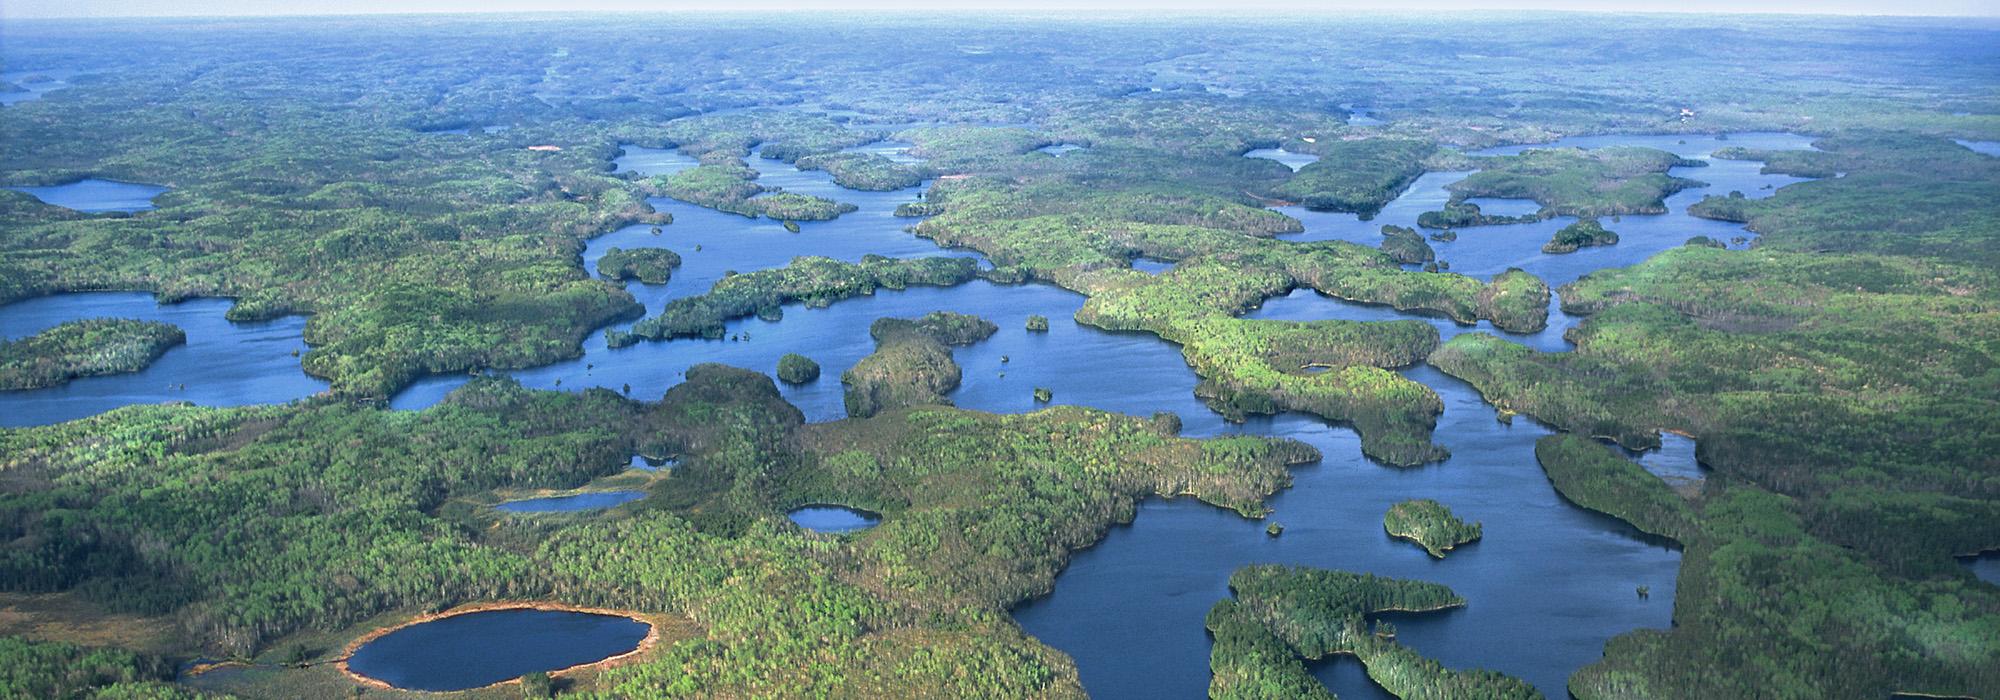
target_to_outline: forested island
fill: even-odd
[[[1460,545],[1475,541],[1484,535],[1481,523],[1468,523],[1456,517],[1448,507],[1432,499],[1414,499],[1393,504],[1383,516],[1384,529],[1392,536],[1414,542],[1423,548],[1434,558],[1443,558],[1446,553]]]
[[[7,103],[0,107],[0,495],[0,696],[192,698],[388,696],[336,668],[357,639],[449,611],[510,604],[615,611],[646,623],[653,642],[607,664],[532,671],[458,697],[1106,697],[1325,698],[1365,683],[1399,698],[1988,697],[2000,691],[2000,589],[1956,557],[2000,549],[2000,157],[2000,29],[1947,19],[1577,15],[1345,17],[1044,21],[1007,18],[661,15],[6,22]],[[227,298],[220,326],[324,383],[259,404],[169,389],[187,337],[164,305]],[[148,183],[152,209],[85,209],[42,200],[49,190],[89,182]],[[496,507],[520,498],[617,493],[616,504],[524,515]],[[817,532],[789,515],[822,503],[867,516],[863,527]],[[77,420],[42,419],[51,405],[103,400]],[[1299,168],[1247,154],[1277,147]]]
[[[58,385],[76,378],[140,371],[169,349],[187,342],[185,332],[171,324],[127,319],[89,319],[65,323],[25,338],[0,342],[0,390],[32,389]]]

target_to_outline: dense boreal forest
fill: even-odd
[[[234,322],[306,315],[301,371],[330,381],[328,392],[282,406],[135,405],[65,423],[0,432],[0,695],[38,697],[344,696],[363,689],[325,664],[367,631],[468,602],[539,600],[634,611],[665,630],[659,645],[614,667],[563,675],[551,688],[581,697],[1081,697],[1072,659],[1024,632],[1008,611],[1051,590],[1070,556],[1134,517],[1142,499],[1188,497],[1256,519],[1314,447],[1248,434],[1186,439],[1176,414],[1131,416],[1051,403],[1063,386],[1036,386],[1036,411],[1003,415],[948,406],[959,372],[951,347],[1023,328],[950,313],[876,323],[876,353],[840,371],[851,418],[810,424],[774,382],[813,383],[821,368],[801,354],[750,369],[698,364],[668,385],[545,391],[482,375],[420,412],[382,405],[426,374],[497,374],[579,356],[596,333],[611,347],[725,337],[729,323],[914,287],[1049,285],[1080,295],[1073,324],[1175,346],[1207,408],[1230,420],[1296,412],[1354,430],[1361,453],[1384,469],[1442,469],[1435,367],[1550,431],[1534,453],[1555,494],[1680,548],[1671,626],[1619,635],[1568,683],[1576,698],[1994,696],[2000,684],[2000,590],[1953,561],[2000,545],[2000,159],[1965,144],[2000,141],[2000,26],[1936,20],[1613,15],[1218,19],[1193,32],[1178,23],[732,16],[64,21],[6,21],[0,53],[9,71],[59,73],[63,87],[0,108],[0,186],[40,186],[95,178],[169,186],[148,211],[85,214],[0,188],[0,304],[89,290],[149,290],[163,302],[227,296]],[[1535,687],[1501,672],[1440,663],[1401,643],[1383,614],[1478,605],[1435,583],[1260,565],[1236,571],[1209,617],[1213,698],[1327,698],[1306,661],[1349,654],[1397,698],[1539,697]],[[1427,242],[1570,215],[1548,252],[1619,242],[1596,219],[1661,213],[1701,160],[1645,148],[1538,148],[1486,157],[1478,149],[1593,134],[1707,134],[1783,130],[1811,137],[1812,150],[1721,149],[1711,156],[1813,180],[1758,193],[1708,192],[1689,212],[1746,227],[1747,244],[1707,238],[1558,286],[1518,268],[1480,277],[1452,272]],[[649,312],[624,284],[683,284],[663,198],[796,227],[857,214],[855,205],[759,182],[768,168],[797,166],[857,192],[924,186],[891,226],[974,257],[796,257],[787,266],[735,271]],[[138,369],[184,337],[172,326],[100,318],[3,340],[0,374],[11,387]],[[1442,205],[1363,243],[1304,237],[1309,215],[1376,216],[1420,177],[1458,172]],[[490,507],[507,494],[616,487],[644,489],[645,498],[603,510],[516,518]],[[1410,314],[1393,322],[1246,317],[1296,290]],[[1693,437],[1704,479],[1673,487],[1624,454],[1658,447],[1662,430]],[[1384,516],[1440,554],[1479,528],[1414,500]],[[812,533],[784,514],[821,502],[879,513],[880,525],[848,536]],[[657,228],[661,246],[611,250],[586,270],[588,240],[632,224]],[[692,167],[652,176],[616,169],[626,145],[674,150]],[[1556,302],[1568,351],[1538,352],[1513,335],[1547,329]],[[256,670],[225,682],[179,671],[197,657]],[[1490,215],[1469,199],[1533,199],[1528,215]],[[1317,158],[1299,169],[1244,153],[1264,147]],[[887,139],[908,144],[909,162],[855,149]],[[676,459],[657,475],[627,470],[635,453]],[[1033,316],[1026,331],[1054,341],[1072,326]]]

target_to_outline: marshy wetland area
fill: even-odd
[[[2000,90],[2000,21],[1972,19],[1550,14],[1215,18],[767,15],[751,13],[5,21],[0,64],[0,698],[1574,698],[1578,699],[2000,697]]]

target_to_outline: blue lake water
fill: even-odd
[[[1318,160],[1318,156],[1311,154],[1291,152],[1280,148],[1266,148],[1252,150],[1244,153],[1244,157],[1263,158],[1277,161],[1296,171],[1308,164]]]
[[[672,459],[657,459],[641,455],[634,455],[628,464],[628,468],[649,472],[653,472],[663,469],[670,469],[678,466],[678,460]]]
[[[576,512],[609,508],[643,498],[648,494],[642,491],[603,491],[560,496],[542,497],[503,502],[493,506],[499,510],[514,513]]]
[[[1042,147],[1037,149],[1040,152],[1059,157],[1065,154],[1085,148],[1079,145],[1066,143],[1060,143]]]
[[[2000,551],[1988,552],[1978,556],[1960,558],[1961,562],[1981,581],[2000,586]]]
[[[651,629],[647,623],[627,617],[577,612],[516,609],[469,613],[417,624],[391,632],[358,648],[348,662],[354,672],[407,690],[448,691],[483,687],[540,671],[551,671],[598,661],[636,649]]]
[[[590,240],[582,258],[589,271],[609,248],[662,247],[678,253],[684,261],[664,286],[629,282],[626,288],[655,315],[672,299],[705,293],[729,271],[744,272],[786,266],[794,256],[819,255],[856,263],[870,253],[897,257],[976,256],[972,251],[946,250],[905,231],[918,220],[892,216],[897,205],[918,200],[922,186],[887,192],[866,192],[842,189],[824,171],[802,171],[778,161],[753,157],[748,162],[762,173],[759,183],[854,204],[861,208],[831,221],[799,222],[800,233],[787,232],[781,222],[729,214],[665,198],[649,200],[656,209],[673,214],[674,222],[655,236],[650,225],[629,226]],[[866,326],[880,316],[915,316],[941,309],[1012,314],[1012,306],[1027,300],[1010,293],[1015,289],[979,283],[953,289],[917,288],[901,292],[885,290],[872,297],[843,302],[826,309],[806,309],[801,303],[785,306],[785,320],[775,323],[747,317],[727,324],[730,337],[750,333],[747,341],[687,339],[609,349],[601,332],[586,338],[584,358],[508,373],[536,388],[635,387],[634,396],[653,400],[680,380],[687,367],[703,362],[724,362],[765,372],[774,372],[778,356],[798,350],[829,368],[833,375],[874,350]],[[839,382],[820,381],[801,386],[783,385],[780,389],[816,421],[844,417]],[[695,160],[673,151],[626,146],[617,163],[620,170],[652,175],[693,167]],[[391,399],[394,408],[419,408],[433,404],[469,378],[461,375],[437,375],[420,380]],[[1068,306],[1056,312],[1066,319],[1081,303],[1081,296],[1043,286],[1038,303],[1027,303],[1054,319],[1052,300],[1061,299]]]
[[[48,186],[8,186],[4,188],[27,193],[46,203],[86,213],[119,212],[130,213],[154,209],[152,200],[170,188],[151,185],[90,178],[60,185]]]
[[[62,69],[55,70],[17,70],[0,72],[0,83],[11,84],[21,89],[14,91],[0,92],[0,106],[11,106],[19,103],[42,99],[46,93],[70,86],[68,79],[76,75],[78,71]]]
[[[0,337],[12,340],[37,333],[64,322],[86,318],[120,317],[171,323],[186,331],[187,343],[168,350],[147,367],[136,373],[80,378],[60,386],[33,390],[0,392],[0,426],[40,425],[81,418],[125,405],[183,401],[212,406],[281,403],[323,391],[329,384],[302,373],[297,353],[307,349],[300,336],[307,320],[295,315],[269,321],[245,323],[228,322],[223,315],[234,302],[226,299],[196,299],[161,306],[152,294],[141,292],[90,292],[35,298],[0,306]]]
[[[620,154],[612,161],[617,172],[630,172],[647,177],[672,174],[695,167],[699,163],[694,159],[684,155],[673,149],[656,149],[627,144],[622,146]]]
[[[844,152],[865,153],[880,155],[894,162],[905,164],[914,164],[921,163],[924,159],[916,156],[911,153],[914,144],[910,142],[897,140],[883,140],[868,144],[843,149]]]
[[[811,505],[791,510],[787,516],[800,527],[820,533],[841,534],[864,530],[878,525],[882,520],[879,516],[860,510],[838,505]]]
[[[2000,141],[1989,141],[1957,140],[1953,140],[1960,145],[1979,153],[1991,156],[2000,157]]]
[[[728,322],[724,340],[681,339],[610,350],[594,332],[579,359],[508,373],[529,387],[566,390],[631,385],[634,398],[656,399],[697,362],[720,362],[770,373],[785,352],[805,353],[828,369],[821,381],[778,389],[814,422],[844,417],[838,373],[874,350],[866,329],[877,318],[947,310],[984,316],[1001,328],[991,339],[953,350],[964,379],[949,400],[968,409],[1015,413],[1035,410],[1034,387],[1053,388],[1055,401],[1138,415],[1174,411],[1190,436],[1249,434],[1291,437],[1319,447],[1325,459],[1294,471],[1295,485],[1270,501],[1285,536],[1266,537],[1264,524],[1188,499],[1146,501],[1133,524],[1114,528],[1104,542],[1076,554],[1049,595],[1020,606],[1014,615],[1028,632],[1074,657],[1087,689],[1103,698],[1199,697],[1206,691],[1209,642],[1201,620],[1237,567],[1253,563],[1299,564],[1443,582],[1471,601],[1465,609],[1398,619],[1401,641],[1453,668],[1485,667],[1525,678],[1553,697],[1563,697],[1568,674],[1600,658],[1605,640],[1632,629],[1669,627],[1679,553],[1611,518],[1573,507],[1554,493],[1533,457],[1533,441],[1551,431],[1525,416],[1505,425],[1471,387],[1422,364],[1403,374],[1436,390],[1445,404],[1435,437],[1454,457],[1419,469],[1392,469],[1362,458],[1354,432],[1299,413],[1228,423],[1193,395],[1196,379],[1175,346],[1148,334],[1104,332],[1072,321],[1084,297],[1046,284],[1001,285],[979,281],[955,287],[890,290],[816,309],[790,304],[779,322],[750,318]],[[795,255],[822,255],[853,262],[866,254],[976,256],[969,251],[945,250],[906,231],[917,221],[891,215],[897,204],[918,200],[922,188],[864,193],[839,188],[827,174],[753,157],[762,183],[855,204],[860,210],[790,233],[778,222],[726,214],[666,199],[650,200],[676,219],[654,236],[649,225],[625,227],[590,240],[582,261],[589,270],[608,248],[664,247],[684,260],[668,284],[626,286],[654,314],[673,299],[703,293],[727,273],[784,266]],[[1630,265],[1698,234],[1724,239],[1748,234],[1734,224],[1693,219],[1684,210],[1704,193],[1740,190],[1753,197],[1798,179],[1758,174],[1759,163],[1712,160],[1712,167],[1675,170],[1714,184],[1669,198],[1670,214],[1605,220],[1621,243],[1554,257],[1538,249],[1567,220],[1462,229],[1455,243],[1431,243],[1454,270],[1483,278],[1519,266],[1558,286],[1600,268]],[[146,295],[126,295],[92,306],[93,295],[65,295],[0,307],[0,329],[22,328],[138,308],[203,309],[189,325],[190,351],[208,335],[258,349],[221,318],[222,300],[153,308]],[[1286,240],[1348,240],[1374,246],[1382,224],[1413,225],[1417,214],[1443,205],[1460,173],[1428,173],[1373,218],[1280,207],[1307,225]],[[1439,560],[1384,535],[1380,519],[1389,504],[1416,496],[1437,499],[1487,527],[1484,542]],[[49,423],[48,412],[87,415],[116,405],[194,397],[199,402],[281,400],[314,391],[265,387],[303,376],[288,353],[231,392],[177,394],[137,391],[72,407],[67,399],[22,405],[20,395],[0,395],[0,414]],[[1422,320],[1446,335],[1493,328],[1335,300],[1302,289],[1263,304],[1248,317],[1280,319]],[[1727,140],[1679,136],[1570,139],[1560,145],[1648,145],[1699,158],[1722,146],[1805,148],[1807,138],[1783,135],[1740,135]],[[673,151],[627,147],[615,164],[623,172],[658,174],[693,166],[694,160]],[[1662,450],[1632,456],[1662,476],[1699,475],[1691,441],[1670,439]],[[1315,664],[1314,672],[1346,698],[1384,697],[1350,660]],[[398,409],[428,407],[467,379],[456,373],[423,379],[391,399]],[[177,381],[174,373],[236,371],[241,363],[233,354],[157,375],[178,348],[128,386]],[[1567,350],[1561,334],[1578,321],[1556,312],[1547,331],[1507,337],[1545,351]],[[275,350],[298,348],[298,325],[273,332]],[[1048,333],[1025,332],[1029,314],[1050,318]],[[1157,275],[1172,263],[1141,259],[1134,267]],[[888,154],[907,147],[884,142],[867,146]],[[1636,598],[1638,585],[1656,591],[1648,601]],[[80,379],[72,388],[122,378]]]

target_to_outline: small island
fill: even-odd
[[[990,337],[997,329],[996,325],[975,316],[939,311],[916,319],[882,318],[871,325],[870,333],[877,343],[876,351],[860,360],[840,377],[844,387],[844,404],[851,417],[868,417],[883,411],[921,405],[950,405],[945,395],[960,385],[962,370],[953,359],[950,347],[970,344]]]
[[[1395,225],[1384,225],[1381,230],[1384,239],[1379,247],[1395,261],[1402,264],[1419,264],[1435,260],[1435,252],[1426,242],[1423,236],[1413,229]]]
[[[1460,545],[1480,539],[1484,528],[1478,523],[1469,524],[1458,518],[1443,504],[1429,499],[1413,499],[1394,504],[1384,515],[1384,525],[1389,535],[1414,542],[1421,546],[1434,558],[1443,558],[1447,552]]]
[[[670,281],[672,270],[680,266],[682,261],[679,255],[666,249],[654,248],[627,249],[612,247],[597,261],[596,268],[599,275],[612,280],[636,279],[645,284],[664,284]]]
[[[135,372],[142,370],[169,349],[187,342],[184,331],[173,325],[161,322],[104,318],[67,322],[28,337],[0,343],[0,390],[23,390],[58,386],[76,378]]]
[[[794,353],[788,353],[780,358],[777,367],[777,378],[789,384],[805,384],[816,380],[821,375],[821,368],[819,364],[810,358]]]
[[[1428,229],[1448,229],[1464,227],[1502,225],[1537,222],[1545,218],[1538,213],[1514,216],[1488,214],[1483,212],[1478,204],[1457,200],[1453,200],[1440,210],[1423,212],[1418,219],[1418,226]]]
[[[1564,254],[1573,252],[1584,247],[1614,245],[1620,240],[1616,233],[1603,228],[1596,218],[1584,218],[1566,226],[1556,232],[1549,241],[1540,248],[1542,252],[1548,254]]]
[[[1034,332],[1047,332],[1049,329],[1049,319],[1041,315],[1030,315],[1027,320],[1025,327],[1027,331]]]
[[[727,162],[707,163],[671,175],[654,178],[647,183],[654,192],[700,206],[749,217],[763,217],[783,221],[825,221],[856,210],[856,206],[811,195],[783,191],[754,182],[760,174],[739,159]]]

